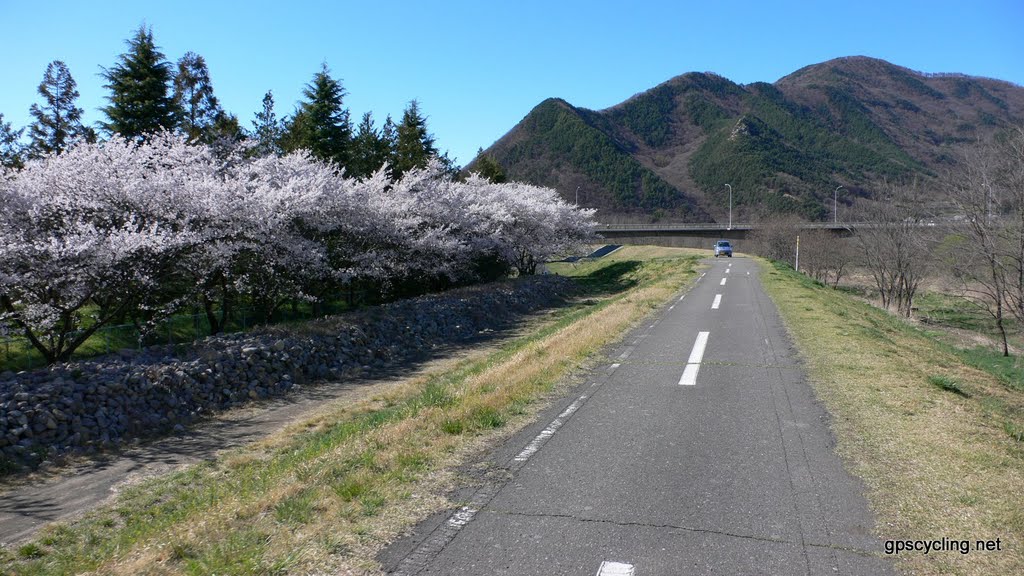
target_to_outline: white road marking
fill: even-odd
[[[468,507],[463,507],[462,509],[451,516],[447,522],[448,526],[452,528],[458,529],[464,526],[469,522],[470,522],[478,510]]]
[[[728,269],[724,272],[727,274],[730,273],[731,269],[727,268]]]
[[[574,412],[578,410],[587,397],[584,395],[576,400],[557,417],[526,446],[514,459],[517,462],[524,462],[540,449],[540,448],[564,423]],[[449,524],[453,521],[449,519]]]
[[[685,295],[684,295],[680,297],[679,300],[680,301],[682,301],[685,297]]]
[[[624,563],[603,561],[600,566],[596,576],[634,576],[634,569],[633,565]]]
[[[688,360],[688,364],[700,363],[706,347],[709,336],[709,331],[700,331],[698,335]]]
[[[720,283],[720,285],[724,286],[726,283],[727,279],[725,278],[723,278]]]
[[[709,332],[703,331],[698,333],[697,337],[685,368],[678,385],[686,385],[690,386],[695,385],[700,366],[706,347],[709,336]]]
[[[698,364],[688,364],[684,369],[684,371],[680,378],[679,385],[692,386],[696,384],[696,380],[700,365]]]
[[[674,305],[673,305],[669,307],[668,310],[670,311],[674,309]]]
[[[722,294],[716,294],[713,303],[711,307],[713,309],[719,309],[721,302],[722,298]]]

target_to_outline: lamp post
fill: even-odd
[[[728,230],[731,230],[732,226],[732,188],[730,184],[725,184],[729,191],[729,219]]]
[[[835,188],[834,195],[834,223],[837,223],[837,198],[838,190],[844,186],[840,185]]]
[[[575,193],[575,202],[576,206],[579,206],[579,194],[580,186],[578,186]]]

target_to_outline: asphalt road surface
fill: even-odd
[[[834,451],[827,413],[816,400],[773,305],[760,286],[758,264],[743,258],[715,259],[701,280],[628,336],[578,390],[490,456],[501,477],[461,494],[465,506],[420,524],[415,533],[388,548],[380,557],[389,573],[405,575],[705,575],[709,574],[850,575],[893,574],[893,569],[871,531],[874,524],[859,483],[846,472]]]

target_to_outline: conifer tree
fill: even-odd
[[[340,81],[331,77],[329,67],[324,63],[320,72],[316,73],[311,83],[306,86],[303,93],[307,100],[301,102],[294,115],[287,120],[282,145],[285,153],[306,148],[314,157],[331,161],[343,167],[348,165],[352,131],[348,110],[343,107],[343,99],[346,93]]]
[[[436,156],[438,152],[435,146],[435,138],[427,131],[426,118],[419,112],[419,105],[416,100],[412,100],[404,111],[402,121],[397,127],[397,138],[395,147],[393,171],[395,178],[412,169],[426,166],[432,156]]]
[[[484,154],[483,148],[478,149],[474,171],[491,182],[494,183],[502,183],[506,182],[507,178],[503,168],[493,156]]]
[[[24,129],[14,130],[9,122],[5,123],[3,120],[3,114],[0,112],[0,167],[11,168],[20,168],[23,166],[22,149],[19,140]]]
[[[357,128],[353,139],[351,160],[347,172],[350,176],[358,178],[368,177],[381,168],[388,160],[390,153],[390,148],[382,133],[375,128],[371,112],[366,112]]]
[[[33,158],[52,153],[61,153],[79,140],[87,140],[95,137],[81,123],[82,109],[76,106],[75,102],[79,95],[76,84],[64,62],[57,60],[48,64],[43,79],[38,88],[38,92],[44,99],[44,105],[32,104],[30,112],[36,121],[29,127],[29,153]]]
[[[252,151],[253,155],[260,157],[269,156],[280,156],[282,152],[280,141],[283,131],[281,122],[276,116],[274,109],[275,104],[272,91],[267,91],[262,102],[262,110],[257,112],[253,121],[253,137],[256,143]]]
[[[427,166],[431,159],[435,159],[441,163],[445,175],[449,177],[455,176],[457,169],[447,153],[440,154],[435,144],[435,138],[427,129],[426,117],[421,114],[418,101],[412,100],[404,111],[401,123],[396,127],[394,144],[392,148],[392,173],[396,178],[413,169]]]
[[[388,114],[382,127],[380,134],[381,144],[384,151],[386,162],[393,167],[395,160],[395,153],[397,145],[397,127],[390,114]]]
[[[173,80],[173,99],[177,116],[178,128],[191,143],[211,143],[217,135],[214,129],[218,122],[224,123],[225,119],[221,118],[224,114],[217,99],[214,94],[208,68],[203,57],[193,52],[188,52],[177,62],[177,70]]]
[[[145,140],[149,135],[161,130],[172,130],[175,125],[174,101],[168,91],[172,76],[171,65],[154,43],[152,30],[142,26],[136,32],[134,37],[127,41],[130,50],[120,56],[117,64],[110,69],[104,69],[102,76],[109,82],[104,86],[112,92],[108,98],[110,104],[102,109],[109,120],[100,124],[109,135],[118,134],[127,138]]]
[[[215,151],[219,154],[230,150],[234,148],[236,144],[244,140],[246,135],[237,117],[233,114],[221,110],[217,115],[211,127],[207,130],[206,135]]]

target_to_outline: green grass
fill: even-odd
[[[1024,359],[1021,355],[1004,357],[1000,351],[985,347],[977,347],[972,349],[956,350],[957,354],[966,364],[982,370],[994,376],[1010,389],[1020,392],[1024,392]]]
[[[352,404],[332,406],[322,414],[262,443],[226,454],[217,460],[125,488],[113,504],[88,513],[79,520],[46,528],[30,543],[32,555],[4,548],[0,553],[0,574],[61,574],[74,573],[135,574],[158,566],[164,574],[258,574],[336,572],[337,562],[350,562],[361,572],[374,564],[373,547],[444,504],[438,495],[422,504],[422,494],[444,493],[446,472],[480,439],[498,435],[513,422],[525,426],[526,416],[567,372],[651,308],[665,301],[694,275],[695,258],[684,256],[649,258],[649,254],[632,249],[611,259],[564,270],[581,279],[585,297],[534,322],[526,333],[446,369],[391,385],[386,393]]]
[[[996,329],[995,322],[989,313],[968,299],[957,296],[935,292],[922,292],[915,299],[916,315],[923,323],[927,324],[972,331],[987,334],[995,334]],[[1006,318],[1006,323],[1012,329],[1013,323],[1010,318]]]
[[[963,389],[961,384],[955,379],[946,376],[938,375],[928,376],[928,382],[940,389],[966,398],[971,397],[969,393]]]

